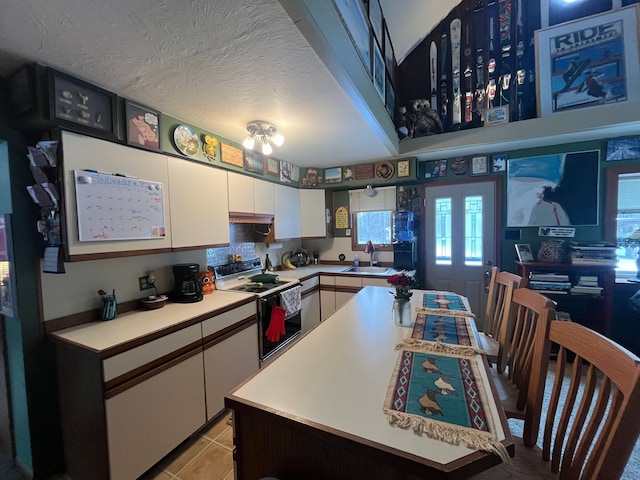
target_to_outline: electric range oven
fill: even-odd
[[[296,311],[288,311],[284,321],[284,332],[268,338],[267,333],[274,314],[274,306],[283,307],[283,293],[286,297],[288,291],[300,287],[300,282],[296,279],[279,277],[272,282],[259,283],[250,281],[250,277],[262,273],[263,269],[260,259],[247,260],[209,267],[214,273],[216,280],[216,288],[221,290],[251,293],[257,296],[258,329],[259,339],[259,353],[261,363],[266,361],[273,355],[285,348],[295,340],[301,333],[301,308]]]

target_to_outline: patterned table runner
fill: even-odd
[[[415,433],[452,444],[495,453],[505,462],[511,462],[504,446],[497,438],[497,421],[488,407],[487,388],[482,381],[477,360],[478,356],[470,349],[417,341],[409,339],[395,347],[400,350],[384,403],[384,411],[390,423],[406,429],[411,428]]]
[[[432,291],[423,294],[423,307],[427,309],[444,310],[449,310],[462,311],[470,313],[472,312],[466,307],[463,296],[450,292],[443,292]]]
[[[419,312],[416,316],[412,332],[410,338],[421,340],[465,346],[471,346],[479,348],[470,322],[473,321],[466,317],[457,317],[446,315],[437,315]]]

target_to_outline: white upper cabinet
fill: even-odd
[[[253,185],[254,213],[259,214],[274,215],[275,211],[274,202],[274,184],[266,181],[253,178]]]
[[[274,184],[274,197],[275,215],[274,219],[275,235],[276,240],[283,240],[296,238],[300,238],[300,207],[298,190],[294,188],[282,185]]]
[[[300,229],[302,238],[317,237],[326,237],[327,233],[325,197],[325,191],[313,189],[298,189],[300,206]]]
[[[64,204],[67,234],[67,247],[71,260],[85,260],[87,255],[120,252],[150,250],[167,250],[171,248],[171,237],[172,229],[169,207],[170,188],[168,180],[167,157],[161,154],[128,147],[115,143],[69,132],[62,131],[62,163],[64,171]],[[152,238],[110,240],[80,241],[78,222],[75,177],[74,170],[92,170],[124,175],[161,184],[162,189],[164,228],[165,235]],[[107,197],[98,202],[99,207],[103,209],[111,205],[120,206],[117,202],[111,202]],[[83,215],[86,221],[93,221],[90,212],[84,211]],[[99,185],[95,185],[96,191],[100,193]],[[85,183],[90,183],[85,179]]]
[[[168,165],[171,194],[170,199],[172,227],[172,248],[200,247],[229,245],[230,241],[228,212],[227,181],[227,171],[196,162],[169,157]]]
[[[229,212],[248,213],[254,213],[254,191],[253,178],[249,176],[229,171],[227,174]]]

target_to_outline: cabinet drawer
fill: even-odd
[[[333,276],[328,276],[324,275],[326,276],[320,276],[320,284],[323,285],[331,285],[331,286],[335,285],[335,277]]]
[[[202,336],[206,342],[207,337],[230,326],[256,314],[257,312],[257,307],[255,301],[210,318],[202,322]]]
[[[335,279],[335,285],[337,286],[358,287],[362,287],[362,281],[361,277],[355,276],[336,276]]]
[[[111,479],[132,479],[137,478],[200,428],[206,421],[204,385],[203,380],[203,355],[201,351],[170,368],[127,390],[111,398],[106,401],[106,415],[108,438],[108,452]]]
[[[362,285],[365,286],[377,286],[388,287],[392,288],[390,284],[387,281],[387,277],[383,277],[385,278],[362,278]]]
[[[319,277],[317,276],[312,277],[312,278],[305,280],[301,282],[302,286],[301,290],[303,294],[307,291],[318,285],[319,285]]]
[[[202,341],[202,334],[200,325],[196,324],[160,338],[112,357],[105,359],[103,370],[104,381],[106,382],[135,369],[189,345]]]

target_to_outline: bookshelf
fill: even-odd
[[[611,338],[612,330],[611,325],[615,279],[615,267],[610,265],[577,265],[569,263],[522,262],[516,261],[517,274],[531,282],[530,278],[532,274],[540,273],[545,274],[557,273],[561,281],[564,275],[573,287],[559,291],[546,288],[542,293],[557,303],[557,311],[567,311],[571,316],[572,321],[582,324]],[[582,279],[590,278],[589,283],[593,283],[593,279],[597,277],[597,285],[603,289],[596,289],[588,293],[576,293],[572,292]]]

